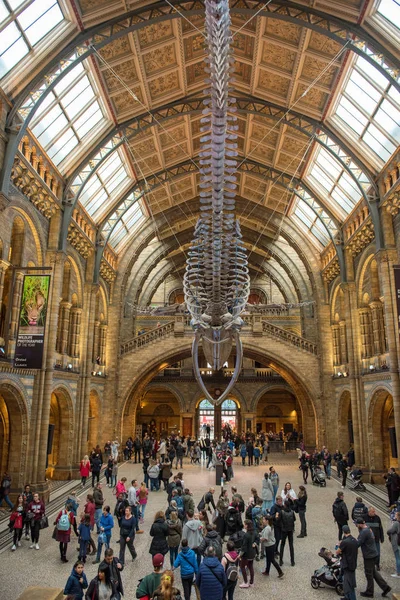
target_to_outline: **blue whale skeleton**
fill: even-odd
[[[195,226],[194,237],[189,251],[184,278],[184,290],[186,306],[191,316],[191,324],[195,332],[192,347],[192,353],[195,377],[207,399],[214,404],[220,404],[227,397],[237,380],[242,366],[243,350],[239,334],[243,323],[241,316],[249,296],[250,283],[246,251],[242,239],[239,221],[235,219],[235,208],[237,156],[237,133],[235,99],[230,96],[231,75],[234,69],[231,45],[232,41],[230,13],[228,0],[205,0],[205,23],[207,52],[205,71],[207,75],[203,115],[201,121],[200,184],[200,216]],[[201,375],[198,356],[200,341],[207,361],[215,371],[221,369],[231,353],[234,341],[236,345],[236,363],[233,375],[227,387],[218,399],[214,399],[206,388]]]

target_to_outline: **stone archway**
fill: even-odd
[[[393,398],[390,392],[385,388],[380,388],[374,392],[369,404],[368,425],[368,432],[370,463],[371,472],[382,473],[386,471],[392,466],[397,466],[398,460],[397,461],[398,450],[396,444],[396,435],[394,426],[393,403]]]
[[[51,396],[50,409],[48,455],[46,477],[57,480],[64,480],[71,479],[72,475],[73,453],[73,406],[71,398],[68,391],[62,387],[58,387],[52,392]]]
[[[281,429],[287,434],[296,431],[303,434],[303,412],[301,406],[298,402],[296,396],[290,386],[286,385],[272,385],[265,386],[259,391],[254,400],[254,412],[256,415],[256,429],[258,432],[262,431],[265,433],[278,433]]]
[[[340,397],[338,411],[338,448],[344,455],[354,442],[353,433],[352,413],[351,402],[351,395],[349,390],[345,390]]]
[[[91,389],[89,397],[89,406],[88,429],[87,449],[89,454],[93,448],[97,445],[101,445],[102,440],[101,429],[101,421],[100,417],[101,407],[101,403],[99,395],[96,389]]]
[[[181,423],[180,419],[180,415],[182,411],[182,399],[179,392],[175,391],[174,386],[153,383],[147,386],[139,402],[135,403],[134,396],[127,404],[124,412],[122,428],[124,442],[129,436],[136,437],[136,431],[135,427],[140,430],[139,435],[146,431],[154,434],[158,436],[163,436],[180,432]]]
[[[28,442],[28,419],[27,408],[24,400],[17,388],[12,385],[4,383],[0,383],[0,462],[1,474],[7,471],[11,477],[12,485],[12,489],[21,489],[26,482],[26,465]]]

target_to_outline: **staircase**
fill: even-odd
[[[290,345],[294,346],[317,356],[318,354],[318,348],[317,344],[306,339],[291,332],[274,325],[267,321],[263,321],[263,332],[268,335],[272,337],[278,338],[284,341]]]
[[[152,343],[156,342],[169,336],[174,333],[175,325],[175,321],[171,321],[160,326],[150,330],[127,341],[121,344],[120,353],[121,356],[128,353],[133,352],[139,349]]]
[[[156,328],[150,330],[127,341],[122,343],[120,349],[120,355],[122,356],[164,339],[172,335],[177,335],[175,331],[176,320],[166,323]],[[317,344],[285,329],[279,327],[266,320],[262,320],[262,335],[278,339],[291,346],[309,353],[318,356],[318,348]],[[243,332],[245,337],[252,336],[252,323],[251,318],[246,321],[249,328],[246,327]],[[190,327],[185,326],[183,331],[179,335],[192,336],[193,332]]]

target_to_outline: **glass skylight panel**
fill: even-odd
[[[143,220],[144,216],[140,205],[136,202],[127,210],[122,218],[118,221],[108,241],[115,249],[120,244],[125,241],[126,238],[135,231]]]
[[[360,199],[362,194],[356,182],[337,159],[324,148],[319,148],[315,153],[308,173],[306,178],[320,193],[323,197],[327,197],[333,207],[337,206],[348,214]],[[349,168],[352,168],[352,172],[362,186],[365,184],[365,176],[359,168],[355,168],[354,163],[350,163]],[[327,137],[326,143],[331,146],[331,140]],[[344,155],[339,157],[347,164]]]
[[[358,57],[354,65],[349,79],[342,93],[333,118],[341,128],[350,132],[357,143],[365,144],[372,152],[371,157],[380,166],[390,158],[400,142],[400,94],[389,83],[382,73],[362,57]]]
[[[381,1],[378,7],[377,12],[387,19],[389,21],[396,27],[400,30],[400,4],[399,0],[381,0]]]
[[[309,231],[318,241],[320,243],[325,246],[330,242],[330,237],[323,223],[324,219],[330,220],[324,211],[321,212],[320,219],[318,216],[307,203],[298,198],[296,206],[292,214],[305,226],[305,229]]]
[[[70,151],[84,140],[85,136],[106,122],[94,88],[88,73],[83,65],[77,65],[54,89],[39,108],[32,123],[31,130],[51,159],[57,165],[67,158]]]
[[[118,150],[115,150],[105,161],[88,181],[79,198],[81,203],[92,217],[97,217],[107,211],[114,201],[127,185],[132,180],[127,171]]]
[[[23,3],[21,0],[8,0],[9,9],[2,0],[0,0],[0,22],[6,23],[0,33],[0,77],[2,77],[25,56],[29,53],[36,44],[52,30],[59,23],[65,18],[56,0],[33,0],[22,12],[14,13]]]

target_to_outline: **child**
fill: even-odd
[[[68,579],[64,591],[64,595],[70,595],[77,600],[83,600],[84,593],[83,590],[87,588],[88,584],[86,576],[84,572],[84,563],[78,560],[74,565],[71,574]]]
[[[80,548],[79,549],[79,555],[78,559],[85,563],[86,561],[88,543],[90,542],[91,538],[91,532],[90,515],[85,513],[83,520],[78,527]]]

